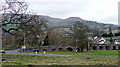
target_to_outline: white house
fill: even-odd
[[[102,37],[99,41],[99,44],[105,44],[106,40]]]

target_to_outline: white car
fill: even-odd
[[[0,53],[6,53],[5,50],[0,50]]]

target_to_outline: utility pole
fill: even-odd
[[[88,41],[88,54],[89,56],[89,51],[90,47],[89,40]]]
[[[88,56],[89,54],[90,45],[89,42],[89,32],[88,34]]]
[[[25,42],[26,38],[25,37],[25,32],[24,35],[24,53],[25,51]]]

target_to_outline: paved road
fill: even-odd
[[[104,56],[92,55],[67,55],[55,54],[41,54],[29,53],[22,53],[17,51],[19,50],[10,50],[5,52],[7,53],[5,54],[14,54],[27,55],[38,55],[51,56],[82,56],[95,57],[118,57],[116,56]]]

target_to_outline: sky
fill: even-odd
[[[29,7],[29,10],[34,13],[38,15],[44,15],[52,17],[64,19],[70,17],[79,17],[83,19],[88,20],[96,21],[101,23],[105,23],[118,24],[118,4],[119,0],[23,0],[28,3]]]

